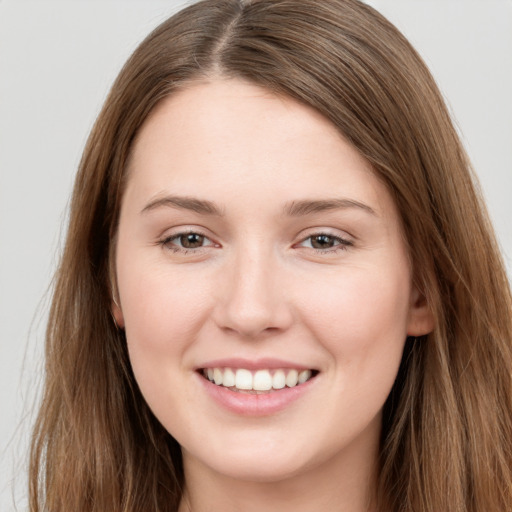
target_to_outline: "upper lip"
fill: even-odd
[[[304,370],[313,369],[311,366],[298,363],[281,359],[271,358],[245,359],[247,358],[222,358],[205,362],[197,366],[196,370],[211,368],[240,368],[249,370],[270,369],[289,369]]]

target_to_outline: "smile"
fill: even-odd
[[[216,367],[212,368],[203,368],[200,373],[205,378],[218,386],[224,387],[236,392],[256,394],[273,392],[285,388],[293,388],[305,383],[316,375],[318,371],[309,369],[304,370],[292,369],[261,369],[254,371],[242,368],[235,369],[229,368]]]

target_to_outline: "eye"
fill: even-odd
[[[178,236],[173,239],[175,242],[179,242],[180,246],[187,249],[194,249],[203,246],[205,240],[204,236],[198,233],[189,233],[183,234]]]
[[[303,247],[311,248],[323,252],[333,252],[339,250],[344,250],[353,244],[350,241],[340,237],[325,233],[319,233],[310,236],[303,240],[299,245]]]
[[[200,232],[192,231],[174,234],[164,239],[160,242],[163,246],[176,252],[184,252],[193,251],[208,246],[214,245],[212,241]]]

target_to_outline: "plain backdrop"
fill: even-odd
[[[26,452],[42,371],[43,338],[48,304],[48,289],[65,233],[68,198],[79,159],[88,134],[110,86],[125,60],[149,31],[186,2],[175,0],[60,0],[0,0],[0,512],[14,511],[14,497],[20,510],[26,510]],[[375,0],[370,2],[400,28],[422,54],[437,80],[447,101],[478,175],[500,240],[510,276],[512,269],[512,80],[512,0]]]

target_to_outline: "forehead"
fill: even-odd
[[[160,102],[143,125],[135,141],[129,166],[128,188],[136,189],[139,195],[150,196],[169,191],[174,193],[196,196],[206,194],[221,202],[233,196],[255,199],[255,194],[263,195],[267,200],[286,201],[302,196],[325,198],[326,195],[351,195],[353,199],[364,198],[372,201],[378,210],[386,193],[369,163],[342,136],[334,125],[313,109],[290,98],[276,95],[258,86],[236,79],[219,79],[206,82],[194,83]]]

